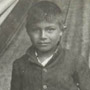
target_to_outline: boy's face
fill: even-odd
[[[29,31],[28,34],[30,36],[32,43],[37,49],[38,50],[41,52],[45,52],[50,51],[54,49],[56,48],[54,47],[56,47],[58,42],[60,39],[60,34],[62,33],[60,29],[60,26],[55,22],[50,23],[52,22],[41,21],[43,22],[40,22],[33,25],[35,26],[31,26],[33,27],[29,30],[27,31]],[[27,29],[29,29],[28,27]]]

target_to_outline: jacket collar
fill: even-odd
[[[41,66],[41,64],[39,63],[35,54],[35,47],[33,45],[27,50],[26,54],[28,55],[28,61],[32,62],[33,63],[37,64]],[[62,49],[61,45],[58,45],[57,50],[57,52],[55,52],[51,60],[49,61],[51,62],[55,60],[58,56],[62,56],[63,49]],[[46,64],[46,66],[47,66],[47,65]]]
[[[28,61],[32,62],[33,63],[41,65],[40,64],[39,62],[38,64],[37,56],[36,58],[35,52],[35,48],[36,47],[33,46],[29,47],[29,48],[26,52],[26,53],[28,56]]]

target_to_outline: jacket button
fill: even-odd
[[[47,72],[47,69],[44,68],[43,71],[46,72]]]
[[[25,70],[21,71],[24,72],[24,71]]]
[[[43,89],[47,89],[47,85],[43,85]]]

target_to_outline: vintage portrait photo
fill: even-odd
[[[90,0],[0,0],[0,90],[90,90]]]

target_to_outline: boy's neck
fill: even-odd
[[[41,52],[37,50],[36,53],[37,51],[37,56],[41,62],[45,61],[45,60],[55,53],[57,51],[57,47],[56,47],[52,50],[44,52]]]

